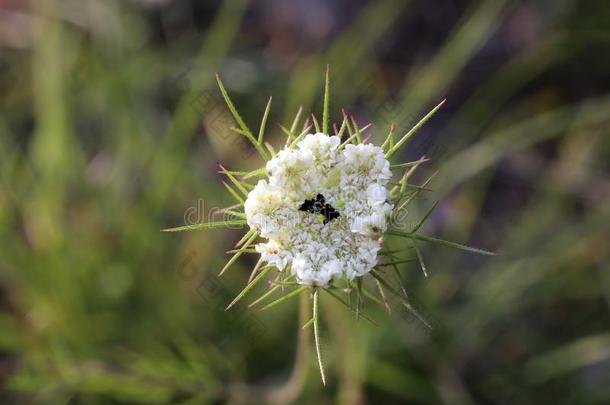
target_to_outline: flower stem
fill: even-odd
[[[298,330],[297,344],[293,369],[290,377],[285,384],[270,391],[266,398],[269,403],[278,404],[287,404],[294,403],[301,391],[305,382],[307,375],[309,362],[310,344],[311,335],[308,329],[303,329],[299,327]],[[309,298],[307,294],[302,294],[300,297],[298,325],[301,325],[309,316],[311,310]]]

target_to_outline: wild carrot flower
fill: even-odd
[[[391,176],[390,166],[381,148],[369,144],[341,145],[339,137],[318,133],[307,135],[293,147],[282,150],[266,164],[269,180],[260,180],[256,186],[248,195],[244,205],[248,225],[268,241],[255,245],[265,263],[273,265],[280,271],[289,270],[299,284],[327,287],[331,282],[343,279],[350,281],[371,271],[377,261],[377,254],[381,247],[380,237],[387,227],[386,223],[392,209],[386,186]]]
[[[229,305],[228,309],[238,302],[258,283],[274,271],[275,275],[269,291],[250,305],[254,305],[281,291],[285,292],[262,309],[267,309],[309,290],[313,300],[313,316],[306,326],[313,325],[319,364],[323,383],[325,378],[320,345],[318,304],[320,291],[326,292],[361,317],[370,320],[363,312],[363,296],[371,297],[378,302],[385,301],[384,289],[395,295],[408,310],[414,311],[408,300],[400,277],[392,282],[382,269],[391,265],[399,276],[397,264],[410,260],[401,260],[383,239],[388,235],[403,237],[411,243],[424,274],[426,268],[416,242],[428,242],[482,254],[492,253],[423,235],[418,231],[432,211],[433,207],[408,231],[398,229],[393,221],[393,214],[409,205],[428,182],[418,186],[408,182],[415,169],[427,159],[391,165],[389,160],[441,106],[442,102],[399,139],[395,139],[393,126],[381,147],[362,141],[362,131],[354,119],[344,113],[341,125],[333,134],[329,134],[329,82],[327,69],[322,126],[312,117],[312,124],[306,121],[301,131],[297,133],[302,109],[298,112],[290,128],[281,127],[287,137],[284,147],[278,152],[263,139],[271,103],[270,99],[263,115],[258,136],[254,136],[237,111],[218,76],[220,90],[238,126],[234,131],[248,139],[266,162],[264,167],[250,172],[231,171],[219,166],[231,183],[224,183],[237,203],[224,209],[228,220],[172,228],[165,231],[179,231],[247,225],[249,229],[232,252],[233,256],[221,271],[221,275],[244,253],[260,254],[260,258],[246,286]],[[379,293],[378,299],[362,283],[363,277],[371,274]],[[391,168],[403,171],[398,181],[391,182],[393,175]],[[356,300],[344,300],[339,294],[356,294]],[[258,177],[256,185],[250,182]]]

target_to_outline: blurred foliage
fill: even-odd
[[[185,403],[282,401],[362,403],[414,402],[419,403],[606,403],[610,401],[610,204],[610,57],[610,4],[599,1],[373,1],[199,2],[160,0],[43,0],[26,2],[0,1],[0,400],[4,403]],[[246,121],[257,126],[268,96],[274,96],[269,128],[276,145],[283,136],[274,122],[286,122],[302,103],[305,111],[321,111],[322,76],[327,62],[332,67],[332,113],[337,121],[344,106],[362,123],[373,122],[372,137],[379,140],[393,121],[402,132],[444,97],[448,103],[407,147],[402,159],[431,156],[425,176],[440,171],[411,217],[416,221],[436,199],[442,201],[425,228],[428,233],[499,252],[491,259],[422,244],[429,275],[425,279],[414,263],[401,267],[413,303],[435,328],[430,332],[401,309],[366,308],[380,325],[357,322],[342,307],[322,298],[323,329],[330,385],[321,387],[312,356],[300,351],[295,363],[298,309],[295,301],[266,313],[242,310],[225,314],[224,307],[246,281],[254,259],[246,257],[220,279],[214,279],[240,232],[215,230],[185,234],[161,234],[159,229],[193,219],[204,220],[211,209],[231,201],[217,175],[216,160],[238,171],[257,166],[256,155],[228,130],[230,118],[214,83],[214,72],[220,72]]]

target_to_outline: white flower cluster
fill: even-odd
[[[368,273],[377,264],[377,253],[381,247],[380,236],[386,229],[386,221],[392,210],[386,185],[393,174],[381,148],[370,144],[346,145],[342,148],[339,137],[317,133],[308,135],[292,149],[284,149],[267,163],[268,180],[261,180],[249,194],[245,204],[248,225],[269,241],[255,246],[264,261],[275,266],[280,270],[289,269],[301,284],[321,286],[327,286],[330,282],[344,277],[350,280]],[[308,200],[311,204],[319,197],[323,198],[313,209],[303,209]],[[339,215],[329,218],[320,207],[325,206]]]

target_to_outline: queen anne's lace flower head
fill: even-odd
[[[312,318],[304,325],[313,324],[318,362],[323,383],[325,379],[319,335],[319,291],[325,291],[352,309],[359,317],[370,320],[362,311],[361,298],[365,287],[360,277],[371,272],[386,306],[382,285],[399,299],[407,309],[412,310],[401,283],[400,288],[404,296],[384,277],[382,267],[406,262],[394,255],[397,251],[381,250],[383,233],[389,236],[410,240],[425,275],[425,267],[415,241],[424,241],[488,255],[493,253],[418,234],[419,228],[430,214],[431,210],[409,231],[400,230],[397,223],[389,221],[395,203],[397,211],[408,205],[427,182],[410,193],[406,190],[410,175],[425,159],[396,165],[405,168],[405,173],[389,191],[387,187],[392,175],[388,161],[441,106],[441,102],[410,130],[395,140],[392,126],[381,148],[361,141],[362,130],[353,118],[345,114],[337,136],[327,135],[330,124],[329,107],[329,73],[327,69],[321,132],[307,135],[311,126],[306,122],[301,133],[295,132],[300,120],[300,109],[290,129],[282,128],[288,136],[286,147],[276,154],[272,146],[264,140],[265,127],[271,103],[267,104],[257,138],[238,114],[219,77],[217,79],[221,92],[238,127],[235,131],[249,140],[266,163],[265,167],[249,172],[231,172],[220,166],[233,185],[225,184],[237,203],[222,210],[231,219],[166,229],[171,232],[247,225],[251,228],[230,253],[235,253],[219,274],[223,274],[243,253],[259,253],[260,258],[247,285],[226,308],[235,305],[276,267],[279,271],[270,285],[270,290],[250,305],[256,305],[284,285],[302,284],[281,296],[260,309],[267,309],[291,297],[310,291],[312,300]],[[337,296],[328,288],[333,284],[350,297],[356,286],[356,307]],[[267,175],[254,186],[247,179],[260,175]],[[342,144],[341,137],[346,129],[350,135]],[[384,263],[377,264],[378,256],[384,257]],[[316,129],[319,122],[312,116]],[[256,243],[261,237],[264,241]]]
[[[318,133],[306,135],[293,149],[284,149],[267,163],[268,180],[260,180],[245,200],[245,209],[248,225],[269,241],[256,245],[256,251],[260,253],[263,261],[274,265],[280,270],[290,271],[301,284],[326,287],[334,280],[344,278],[350,280],[370,272],[377,262],[377,253],[381,246],[380,236],[386,230],[388,217],[393,207],[388,201],[388,192],[386,186],[391,176],[390,166],[381,148],[368,144],[348,145],[341,147],[339,137]]]

